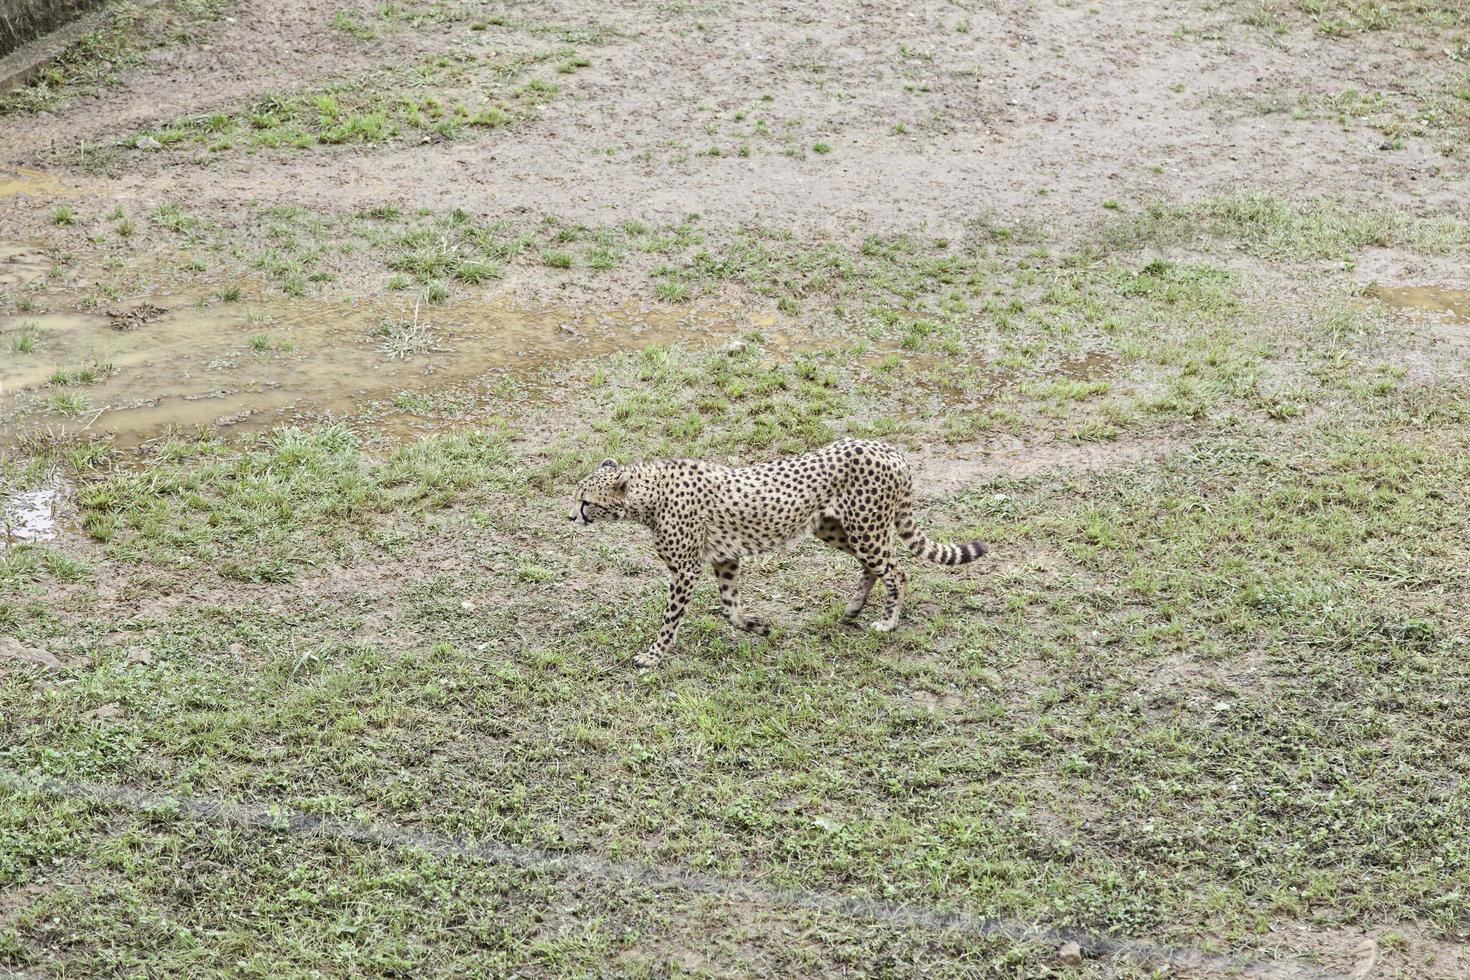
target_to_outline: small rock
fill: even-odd
[[[1063,965],[1076,966],[1083,964],[1083,953],[1079,944],[1073,940],[1063,944],[1058,951],[1058,958]]]
[[[152,653],[145,646],[133,646],[128,648],[127,653],[127,663],[150,664],[152,661]]]
[[[235,642],[229,645],[228,650],[230,654],[238,656],[244,654],[246,649],[243,643]]]
[[[578,331],[569,324],[564,323],[559,326],[560,333],[561,332],[568,335],[574,336],[578,335]]]
[[[92,720],[105,720],[117,718],[123,714],[122,709],[115,703],[109,703],[101,706],[87,713],[86,717]]]
[[[1355,966],[1353,970],[1349,975],[1352,980],[1360,980],[1369,976],[1377,964],[1379,956],[1379,948],[1375,939],[1370,937],[1364,939],[1353,951]]]
[[[470,600],[465,600],[461,602],[461,609],[467,612],[473,611],[475,608],[475,604]]]
[[[157,140],[149,136],[141,136],[136,143],[137,148],[147,150],[158,150],[162,148],[162,144]]]
[[[14,659],[41,666],[51,670],[61,669],[63,665],[57,658],[45,650],[37,647],[29,647],[22,644],[19,640],[12,637],[0,637],[0,659]]]

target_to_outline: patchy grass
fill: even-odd
[[[1470,255],[1470,221],[1450,215],[1418,216],[1395,210],[1350,210],[1324,200],[1302,203],[1289,202],[1263,193],[1250,191],[1195,204],[1147,206],[1128,220],[1107,223],[1101,239],[1110,247],[1123,248],[1176,246],[1208,239],[1228,239],[1245,251],[1262,256],[1297,260],[1351,257],[1366,247],[1398,247],[1426,254]]]
[[[1245,23],[1277,35],[1306,28],[1347,42],[1373,35],[1391,36],[1395,45],[1463,64],[1470,55],[1470,9],[1460,4],[1402,0],[1234,0],[1230,7]],[[1347,92],[1325,98],[1303,95],[1291,111],[1298,115],[1363,118],[1385,135],[1384,150],[1401,149],[1408,138],[1429,139],[1442,154],[1463,160],[1470,126],[1470,72],[1452,71],[1424,77],[1415,75],[1389,87],[1391,94]]]
[[[364,249],[406,289],[485,282],[563,254],[568,281],[613,262],[645,274],[649,294],[683,302],[739,287],[757,310],[801,316],[801,342],[751,333],[710,348],[655,343],[514,378],[479,403],[428,390],[398,391],[395,407],[427,417],[459,412],[462,430],[364,450],[378,417],[276,432],[245,445],[170,438],[120,466],[98,453],[71,466],[79,536],[7,552],[0,566],[0,627],[67,663],[55,679],[0,664],[3,770],[229,800],[847,896],[1247,950],[1299,929],[1419,930],[1384,953],[1409,974],[1442,942],[1462,942],[1470,880],[1470,811],[1456,788],[1470,765],[1466,554],[1470,397],[1452,374],[1398,368],[1439,354],[1330,285],[1285,312],[1271,281],[1203,256],[1245,250],[1276,272],[1383,241],[1445,255],[1465,251],[1464,225],[1247,196],[1105,214],[1096,242],[1068,249],[1025,229],[976,221],[963,236],[883,235],[854,243],[760,228],[713,231],[694,218],[678,223],[483,222],[466,213],[404,215],[388,206],[334,221],[285,209],[269,215],[270,275],[310,277],[342,241]],[[211,826],[164,806],[145,814],[8,787],[0,788],[0,883],[25,897],[0,923],[0,966],[33,972],[435,972],[1056,975],[1054,945],[985,941],[761,904],[453,860],[421,849]],[[778,625],[770,643],[727,629],[711,582],[702,582],[677,655],[656,674],[627,668],[660,616],[665,584],[643,532],[567,525],[568,488],[604,455],[764,459],[848,434],[885,437],[933,465],[972,466],[949,493],[920,471],[920,520],[939,539],[989,538],[994,551],[982,573],[913,566],[907,620],[887,639],[839,619],[855,571],[848,557],[813,546],[747,564],[747,604]],[[1022,438],[1053,448],[1161,445],[1110,467],[1012,469],[985,456]],[[422,320],[387,320],[374,340],[385,358],[417,356],[436,342]],[[150,217],[156,233],[221,245],[220,232],[165,204]],[[1083,975],[1150,975],[1110,960],[1081,967]]]
[[[377,35],[371,26],[362,22],[345,11],[337,11],[333,17],[332,24],[333,28],[359,40],[373,40]]]
[[[111,362],[96,361],[76,368],[58,368],[52,372],[48,383],[53,386],[82,385],[96,384],[113,373],[116,369]]]
[[[179,569],[206,563],[225,577],[243,581],[286,581],[302,568],[341,554],[343,529],[384,511],[411,506],[444,506],[452,495],[473,483],[489,486],[512,478],[496,469],[506,462],[504,442],[491,435],[469,435],[405,450],[376,465],[369,466],[358,456],[353,438],[345,429],[334,427],[312,432],[281,430],[263,448],[241,455],[213,442],[169,442],[160,455],[163,463],[138,472],[123,473],[89,484],[80,496],[84,530],[117,558]]]
[[[536,65],[553,57],[553,52],[540,50],[498,59],[482,59],[472,53],[431,57],[412,69],[392,70],[297,92],[263,94],[245,108],[180,119],[125,139],[124,147],[156,151],[203,146],[211,154],[242,148],[249,150],[298,149],[345,144],[377,144],[425,137],[454,139],[470,128],[501,128],[534,116],[535,106],[558,93],[558,87],[537,76],[516,85]],[[557,72],[572,73],[590,63],[586,57],[571,55],[559,63]]]
[[[248,452],[207,443],[169,443],[143,468],[88,484],[78,500],[106,558],[147,591],[181,580],[258,582],[262,591],[173,607],[146,620],[92,618],[85,596],[43,615],[23,601],[5,606],[21,634],[91,664],[41,699],[19,678],[0,683],[11,735],[6,768],[248,799],[628,861],[687,865],[728,877],[1134,933],[1200,934],[1248,944],[1268,920],[1307,919],[1328,926],[1415,919],[1446,935],[1461,927],[1470,814],[1448,785],[1469,766],[1463,554],[1470,408],[1461,391],[1351,397],[1329,418],[1283,432],[1267,421],[1204,437],[1162,461],[1090,475],[986,480],[923,511],[936,535],[990,537],[998,557],[987,576],[915,569],[910,618],[891,641],[839,622],[846,558],[814,549],[757,563],[745,588],[782,626],[773,644],[731,633],[711,612],[712,586],[701,591],[679,655],[656,676],[623,669],[656,617],[663,586],[643,536],[608,528],[566,530],[561,464],[488,433],[430,438],[376,462],[362,457],[342,428],[284,433]],[[131,918],[242,924],[253,956],[324,970],[344,957],[504,956],[503,930],[438,932],[454,901],[521,888],[519,875],[389,848],[213,829],[168,815],[110,818],[102,808],[8,792],[0,809],[17,831],[0,839],[12,881],[47,876],[47,893],[5,929],[8,962],[100,970],[104,955],[163,965],[238,956],[226,930],[134,940]],[[557,939],[563,965],[634,955],[622,927],[570,934],[555,915],[520,938]],[[672,354],[648,352],[632,363],[655,400],[691,387]],[[773,370],[740,348],[701,376],[760,387]],[[579,900],[611,888],[607,923],[640,922],[642,904],[617,885],[578,884]],[[679,415],[677,405],[617,413],[609,433]],[[821,963],[844,947],[843,931],[799,946],[804,962]],[[164,856],[209,840],[213,859],[180,865]],[[690,910],[694,922],[722,922],[724,903],[709,898]],[[733,445],[748,446],[755,413],[726,427]],[[934,970],[960,975],[974,964],[947,951]],[[1433,441],[1401,423],[1410,415],[1437,419]],[[416,937],[397,945],[358,938],[398,929]],[[520,537],[553,543],[527,564]],[[911,935],[891,941],[921,950],[940,940]],[[141,643],[152,656],[140,667],[124,651]],[[501,924],[507,912],[494,901],[480,913]],[[107,941],[67,942],[84,927]],[[323,590],[344,574],[357,586]]]
[[[1470,50],[1470,12],[1453,3],[1426,2],[1422,0],[1233,0],[1233,5],[1246,23],[1279,34],[1295,28],[1306,27],[1331,37],[1348,38],[1379,32],[1393,31],[1412,44],[1447,43]]]

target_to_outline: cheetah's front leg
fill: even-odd
[[[733,559],[728,561],[714,561],[712,565],[719,587],[723,613],[727,619],[735,628],[766,636],[770,633],[769,626],[759,618],[748,616],[744,613],[739,594],[739,559]]]
[[[661,627],[654,642],[647,652],[633,657],[633,662],[639,667],[652,667],[657,665],[660,659],[672,649],[682,619],[693,591],[697,570],[680,567],[670,567],[669,596]]]

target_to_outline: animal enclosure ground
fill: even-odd
[[[3,105],[0,209],[0,972],[48,975],[406,975],[1461,976],[1470,971],[1470,454],[1469,15],[1449,1],[997,2],[896,5],[167,2],[116,11],[114,26]],[[907,618],[891,637],[842,622],[851,562],[815,545],[749,563],[746,604],[776,627],[769,642],[731,631],[703,581],[673,657],[655,673],[632,669],[663,608],[664,573],[639,529],[568,526],[567,493],[600,458],[679,454],[753,462],[847,435],[892,441],[916,467],[920,520],[936,540],[988,539],[992,555],[960,571],[911,564]]]

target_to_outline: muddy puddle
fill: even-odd
[[[19,196],[46,198],[64,197],[80,193],[77,189],[69,186],[58,176],[43,171],[22,167],[0,167],[0,198]]]
[[[54,264],[50,259],[38,250],[22,245],[0,243],[0,291],[23,286],[40,279],[50,271]]]
[[[571,359],[660,344],[713,342],[751,328],[750,319],[720,312],[630,308],[581,315],[554,309],[527,310],[507,303],[417,308],[367,302],[355,304],[309,299],[224,302],[215,299],[161,294],[92,312],[45,312],[0,316],[0,443],[42,433],[50,435],[97,434],[127,449],[169,433],[209,428],[228,436],[295,422],[358,414],[378,406],[390,414],[416,397],[439,398],[480,378],[502,372],[529,386],[536,371]]]
[[[6,496],[0,496],[0,544],[7,546],[22,543],[51,540],[57,536],[57,514],[62,498],[62,489],[58,484],[35,489],[16,492]]]
[[[1388,287],[1376,285],[1369,290],[1369,295],[1390,308],[1420,315],[1431,316],[1442,322],[1470,323],[1470,290],[1459,290],[1433,286],[1404,286]]]

